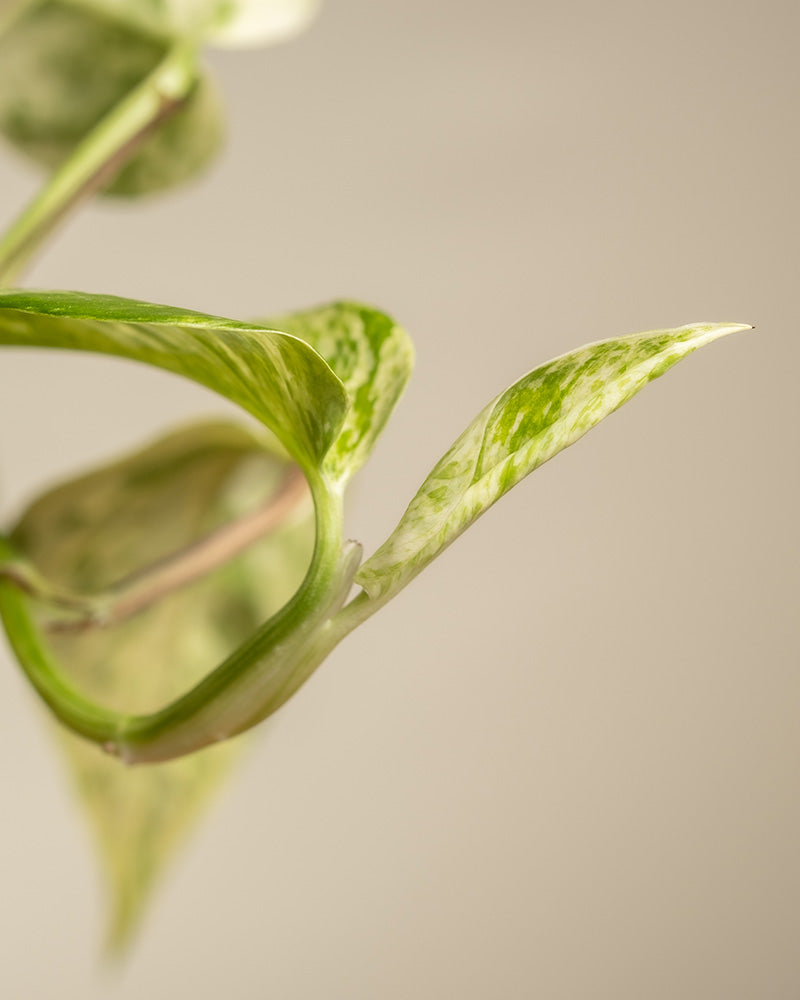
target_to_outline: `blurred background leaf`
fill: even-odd
[[[169,41],[93,10],[54,0],[30,5],[0,38],[0,132],[17,150],[49,170],[58,167],[93,128],[161,62],[168,48]],[[221,105],[213,83],[203,73],[187,101],[157,127],[105,189],[104,194],[126,196],[148,194],[177,186],[201,173],[218,152],[224,135]]]
[[[210,423],[183,429],[131,456],[53,489],[32,504],[13,531],[14,541],[43,574],[61,587],[94,593],[135,574],[232,521],[270,503],[296,468],[265,445],[264,438],[230,424]],[[175,592],[133,618],[110,627],[77,633],[52,632],[52,649],[64,668],[92,697],[123,711],[154,711],[198,681],[286,601],[300,583],[313,547],[312,507],[305,494],[273,532],[216,571]],[[131,937],[154,883],[168,858],[242,748],[242,740],[231,741],[171,763],[129,769],[66,731],[59,730],[60,741],[94,832],[112,892],[111,945],[118,949]]]
[[[147,3],[140,0],[70,0],[75,6],[96,11],[146,32],[171,38],[191,36],[200,38],[212,44],[229,47],[250,47],[282,41],[302,31],[314,17],[320,4],[320,0],[161,0],[157,3]]]

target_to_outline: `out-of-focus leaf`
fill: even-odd
[[[127,458],[50,491],[30,506],[13,532],[14,543],[49,581],[66,589],[88,593],[107,588],[270,502],[294,467],[267,450],[249,431],[224,424],[207,424],[180,431]],[[48,640],[63,669],[95,699],[124,711],[151,711],[186,690],[285,603],[301,581],[313,547],[313,521],[311,503],[306,498],[270,534],[219,569],[163,599],[136,616],[111,627],[78,633],[52,632]],[[166,764],[129,768],[60,728],[59,736],[94,830],[113,893],[112,944],[122,946],[134,928],[154,882],[177,843],[241,749],[242,740],[228,742]],[[42,628],[53,611],[41,607]]]
[[[350,403],[343,385],[320,356],[306,342],[277,331],[199,313],[114,297],[70,292],[0,292],[0,345],[59,348],[109,354],[150,364],[194,380],[241,406],[274,432],[286,449],[306,470],[318,468],[340,429]]]
[[[217,7],[220,12],[219,26],[209,36],[209,43],[224,47],[250,47],[284,41],[306,29],[316,15],[322,0],[239,0],[234,4],[227,4],[230,13],[226,14],[224,10],[225,4],[217,0]]]
[[[325,458],[325,468],[333,479],[343,482],[349,479],[365,462],[404,389],[412,370],[414,358],[413,346],[406,332],[384,313],[360,304],[349,302],[337,302],[326,306],[264,320],[265,326],[287,332],[307,342],[321,355],[344,385],[350,401],[350,407],[339,435]]]
[[[59,0],[32,5],[0,39],[0,131],[13,146],[45,167],[56,168],[112,109],[152,72],[167,52],[167,42],[133,27]],[[106,194],[132,196],[154,192],[176,186],[200,173],[217,153],[222,141],[222,112],[215,88],[207,77],[202,75],[184,106],[163,120],[106,188]]]
[[[251,47],[283,41],[305,29],[315,16],[322,0],[160,0],[156,3],[139,0],[68,0],[76,6],[96,11],[151,34],[171,38],[193,38],[223,47]]]
[[[694,350],[720,337],[750,327],[730,324],[702,324],[650,332],[594,343],[556,359],[532,371],[487,405],[437,464],[419,490],[391,536],[359,570],[355,579],[372,598],[387,598],[406,584],[478,517],[524,477],[579,438],[644,387]]]

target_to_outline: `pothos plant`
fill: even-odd
[[[30,0],[5,6],[0,24],[0,130],[15,149],[53,171],[41,192],[0,238],[0,345],[98,352],[165,369],[214,390],[256,419],[240,425],[216,422],[180,429],[154,444],[45,493],[0,538],[0,613],[19,665],[60,726],[61,743],[82,791],[114,891],[113,944],[126,940],[165,857],[242,742],[229,742],[278,710],[348,634],[386,604],[503,494],[692,351],[744,325],[702,323],[595,342],[541,365],[489,402],[433,468],[388,539],[365,559],[359,544],[344,538],[342,514],[347,485],[368,457],[407,382],[413,363],[412,343],[393,319],[369,306],[347,301],[251,322],[97,294],[12,289],[35,252],[71,209],[90,195],[142,197],[190,179],[212,159],[222,133],[220,103],[197,55],[206,44],[255,44],[289,36],[312,18],[316,0]]]

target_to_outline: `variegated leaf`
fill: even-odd
[[[59,166],[102,119],[155,69],[166,53],[166,42],[123,23],[116,23],[89,9],[83,10],[62,0],[32,4],[0,38],[0,132],[18,150],[49,169]],[[217,153],[222,141],[222,114],[215,87],[203,74],[184,105],[160,124],[105,188],[103,193],[128,196],[150,193],[177,185],[201,172]]]
[[[278,42],[291,37],[304,29],[312,21],[322,0],[160,0],[154,3],[143,0],[68,0],[74,5],[98,11],[104,15],[132,25],[145,32],[171,38],[191,37],[215,45],[230,47],[249,47]]]
[[[325,459],[325,469],[334,480],[345,482],[364,464],[404,389],[413,368],[414,355],[412,343],[405,331],[386,315],[366,306],[350,302],[337,302],[326,306],[265,320],[264,325],[295,335],[310,344],[325,360],[344,385],[350,401],[350,408],[337,438]]]
[[[372,598],[386,599],[407,583],[467,527],[521,479],[574,442],[650,382],[701,345],[747,326],[702,324],[670,330],[650,332],[592,344],[562,356],[530,372],[493,401],[478,416],[435,467],[410,504],[393,534],[359,570],[356,579]]]
[[[189,688],[287,600],[299,584],[310,557],[314,536],[312,510],[307,492],[296,493],[287,508],[284,485],[297,477],[296,467],[263,449],[262,442],[243,429],[212,423],[180,431],[134,455],[50,491],[28,508],[13,534],[14,543],[57,587],[89,594],[105,591],[123,604],[125,595],[136,591],[136,581],[150,579],[150,590],[159,600],[110,626],[78,632],[50,631],[48,642],[65,673],[92,697],[124,711],[153,710]],[[133,931],[158,874],[242,748],[242,740],[231,741],[166,764],[131,769],[59,727],[57,733],[92,825],[112,892],[111,943],[120,947]],[[277,516],[273,531],[215,570],[166,596],[155,584],[166,576],[175,582],[169,559],[179,552],[182,562],[205,546],[207,563],[219,533],[238,531],[271,510]],[[53,619],[53,609],[39,606],[42,627]]]
[[[274,432],[291,456],[306,469],[317,468],[338,435],[348,407],[348,396],[341,382],[313,349],[295,337],[258,326],[187,311],[114,297],[65,292],[12,292],[0,292],[0,345],[60,348],[109,354],[143,362],[192,379],[241,406]]]

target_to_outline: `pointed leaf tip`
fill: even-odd
[[[386,600],[404,586],[467,527],[519,481],[576,440],[693,350],[721,337],[751,328],[745,324],[705,324],[649,332],[593,343],[554,359],[529,373],[486,406],[434,468],[410,504],[393,534],[361,568],[355,579],[373,599]]]

